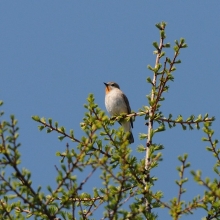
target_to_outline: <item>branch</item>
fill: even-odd
[[[65,129],[62,127],[58,128],[55,124],[55,128],[51,123],[47,124],[44,118],[41,119],[37,116],[32,116],[32,119],[44,125],[38,129],[42,130],[47,127],[49,130],[47,131],[48,133],[52,131],[56,131],[58,133],[62,135],[62,139],[65,139],[63,138],[67,137],[71,140],[80,144],[84,145],[86,144],[82,142],[76,138],[72,135],[70,135],[66,133],[65,134]],[[108,157],[111,157],[111,155],[109,155],[109,154],[105,152],[100,149],[98,149],[92,146],[93,151],[94,150],[99,151],[103,154]]]

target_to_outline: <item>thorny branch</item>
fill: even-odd
[[[145,164],[146,175],[145,180],[147,185],[150,178],[149,168],[150,162],[150,147],[152,143],[151,135],[148,135],[148,137],[146,145],[146,149]],[[154,111],[155,111],[153,107],[150,107],[149,112],[148,128],[148,132],[146,133],[150,134],[152,129],[153,129],[153,119]],[[159,65],[159,63],[161,52],[163,47],[164,39],[165,38],[161,37],[160,42],[160,44],[158,49],[158,53],[156,57],[155,68]],[[155,98],[155,91],[153,88],[156,88],[157,78],[157,74],[158,73],[154,72],[153,79],[152,81],[153,87],[151,93],[151,99],[152,103]],[[149,202],[146,198],[146,209],[150,214],[151,210],[151,207]]]

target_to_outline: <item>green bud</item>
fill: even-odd
[[[148,138],[148,134],[140,133],[139,136],[140,140],[147,139]]]
[[[173,48],[176,53],[179,49],[179,48],[176,44]]]
[[[175,64],[180,64],[181,62],[181,60],[177,60],[176,62],[175,60]]]
[[[39,122],[40,121],[40,117],[38,116],[32,116],[32,119]]]
[[[70,135],[73,139],[74,135],[74,132],[71,128],[70,133]]]
[[[202,137],[202,141],[209,141],[209,139],[205,137]]]
[[[49,133],[53,131],[51,128],[48,128],[47,131],[47,133]]]
[[[39,125],[38,128],[41,132],[45,127],[44,125]]]
[[[160,33],[161,38],[164,39],[166,38],[165,31],[163,30],[161,30]]]
[[[167,43],[162,46],[165,48],[170,48],[170,43]]]
[[[55,127],[57,130],[58,126],[58,122],[55,122]]]
[[[49,118],[48,121],[51,126],[52,124],[52,118]]]
[[[165,56],[165,51],[162,51],[159,56],[160,58],[164,56]]]
[[[66,137],[64,136],[58,136],[58,139],[61,141]]]
[[[153,42],[153,46],[157,49],[159,49],[158,43],[157,42]]]
[[[158,22],[155,26],[160,30],[162,30],[161,24],[159,23]]]
[[[180,44],[181,44],[185,43],[185,39],[183,38],[180,39]]]
[[[62,131],[60,132],[65,133],[65,129],[62,125],[59,129],[58,127],[58,131]]]
[[[148,64],[147,68],[152,71],[154,72],[156,70],[154,68],[149,65]]]
[[[146,149],[143,145],[139,145],[137,148],[137,151],[140,152],[145,152],[146,150]]]
[[[153,85],[153,83],[150,77],[148,77],[147,80],[147,82]]]
[[[46,123],[46,118],[42,117],[40,120],[41,122]]]

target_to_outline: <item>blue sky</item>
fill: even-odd
[[[166,31],[167,37],[166,42],[173,44],[174,40],[184,37],[188,45],[187,49],[181,51],[180,59],[183,63],[177,66],[174,83],[170,84],[170,90],[165,96],[166,100],[162,106],[165,116],[171,113],[175,116],[181,114],[186,117],[192,114],[198,115],[208,113],[212,116],[216,116],[216,120],[213,126],[216,130],[215,138],[219,137],[219,102],[217,98],[220,91],[219,63],[220,35],[219,25],[220,19],[219,13],[220,5],[218,1],[206,2],[186,1],[124,1],[65,1],[47,0],[29,1],[0,1],[0,73],[1,77],[0,96],[4,103],[5,118],[14,113],[19,122],[22,159],[22,165],[32,171],[35,186],[41,185],[45,186],[53,183],[56,175],[54,166],[59,160],[55,155],[55,151],[62,151],[65,147],[66,141],[59,142],[56,134],[48,135],[37,130],[38,124],[31,119],[32,114],[52,118],[68,129],[73,128],[77,137],[82,134],[79,124],[82,120],[85,110],[83,106],[89,93],[93,93],[100,108],[105,109],[104,102],[104,86],[103,82],[116,81],[129,99],[132,110],[136,111],[147,103],[146,95],[150,92],[150,86],[146,83],[146,79],[152,73],[145,67],[149,64],[154,66],[155,60],[153,53],[152,41],[159,41],[159,34],[155,24],[165,20],[168,24]],[[155,170],[153,174],[160,177],[154,189],[165,190],[165,200],[169,200],[177,194],[178,190],[173,181],[179,177],[176,168],[179,164],[177,156],[187,152],[192,166],[189,170],[203,169],[203,177],[209,176],[213,177],[212,170],[214,159],[205,149],[205,143],[201,142],[202,131],[183,131],[179,127],[159,134],[154,141],[164,144],[165,148],[163,152],[164,159],[159,168]],[[136,147],[145,142],[138,140],[138,134],[148,131],[142,118],[136,118],[133,131],[135,142],[132,146],[134,154],[137,154]],[[187,172],[190,182],[186,185],[189,194],[184,197],[187,201],[205,190],[193,182],[191,175]],[[183,217],[182,219],[201,219],[205,214],[199,209],[194,216]],[[159,216],[167,216],[167,210],[158,211]],[[145,154],[137,156],[141,158]]]

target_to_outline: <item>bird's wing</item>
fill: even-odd
[[[125,94],[123,94],[123,98],[126,104],[127,108],[127,113],[130,114],[131,112],[130,104],[129,103],[128,99]],[[133,122],[131,117],[130,120],[131,126],[133,129]]]

